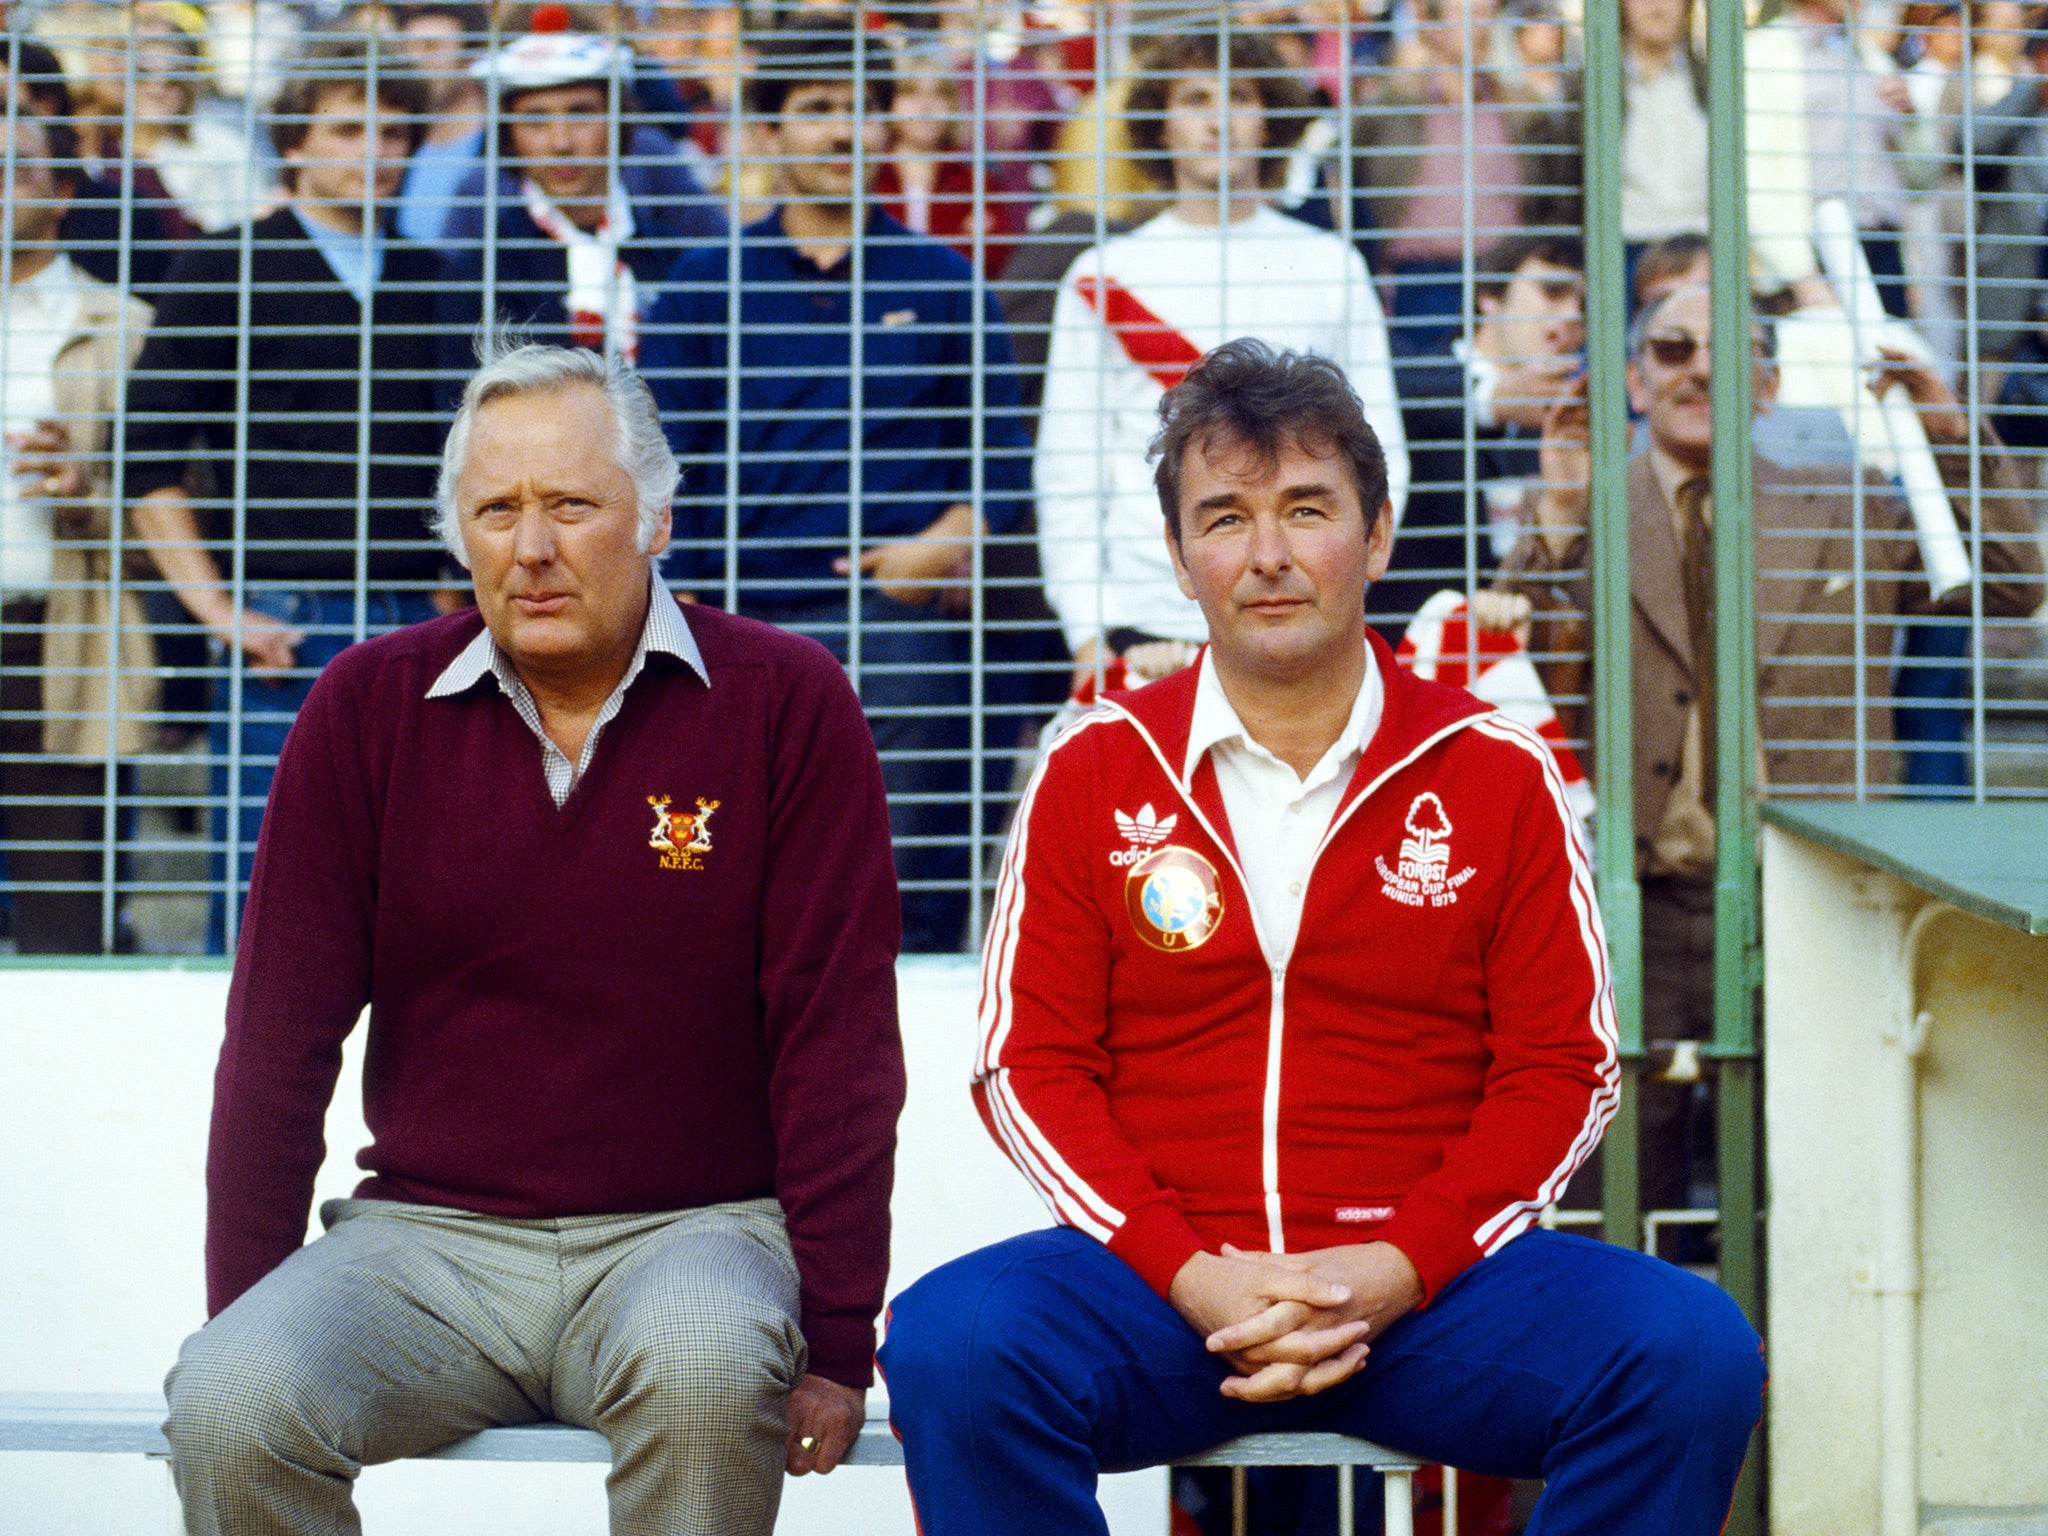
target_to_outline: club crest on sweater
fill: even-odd
[[[1376,857],[1376,867],[1383,880],[1382,894],[1402,905],[1440,907],[1456,904],[1459,889],[1475,875],[1475,867],[1467,866],[1452,874],[1450,839],[1454,828],[1438,795],[1426,790],[1413,798],[1403,824],[1409,835],[1399,842],[1396,867],[1390,868],[1383,854]]]
[[[648,796],[648,802],[655,812],[655,822],[649,838],[649,846],[660,854],[660,867],[664,869],[697,870],[705,868],[700,855],[710,852],[712,847],[709,822],[720,801],[697,798],[695,812],[672,811],[669,796]]]
[[[1126,907],[1138,937],[1153,948],[1170,953],[1196,949],[1213,935],[1225,914],[1220,882],[1215,867],[1202,855],[1179,845],[1166,845],[1144,855],[1127,874],[1125,888]]]

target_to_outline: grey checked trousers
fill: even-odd
[[[185,1342],[166,1383],[173,1470],[190,1536],[358,1536],[352,1482],[364,1465],[415,1455],[484,1428],[552,1419],[598,1430],[610,1439],[609,1512],[613,1536],[768,1536],[782,1491],[786,1394],[805,1369],[796,1270],[778,1204],[766,1199],[670,1213],[514,1221],[419,1205],[346,1199],[322,1206],[327,1234],[299,1251]]]

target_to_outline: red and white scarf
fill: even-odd
[[[563,299],[573,344],[595,350],[610,350],[629,363],[637,361],[639,308],[634,275],[619,253],[623,244],[634,236],[631,206],[618,186],[612,189],[605,217],[594,232],[581,230],[529,179],[521,184],[526,210],[536,226],[565,248],[568,284]]]
[[[1397,661],[1420,677],[1464,688],[1543,737],[1563,778],[1568,800],[1582,820],[1591,821],[1595,795],[1580,760],[1570,746],[1549,696],[1526,649],[1512,634],[1472,629],[1468,622],[1467,603],[1463,593],[1443,589],[1423,604],[1395,651]],[[1471,659],[1476,652],[1477,677],[1468,679]]]

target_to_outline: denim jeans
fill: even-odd
[[[1967,621],[1956,617],[1904,623],[1901,662],[1895,675],[1893,717],[1895,742],[1903,757],[1902,782],[1909,798],[1967,797],[1972,783],[1972,758],[1967,746],[1971,728],[1969,655],[1972,632]]]
[[[905,952],[954,952],[964,945],[968,897],[970,813],[969,645],[967,624],[930,607],[905,605],[870,589],[862,593],[857,690],[881,759],[901,894]],[[835,596],[819,601],[741,604],[743,614],[819,640],[845,664],[851,660],[847,599]]]
[[[246,891],[275,764],[296,714],[325,665],[357,639],[355,593],[348,587],[308,588],[253,584],[245,589],[244,606],[303,633],[291,672],[261,677],[246,670],[246,655],[227,659],[214,682],[209,731],[216,849],[212,875],[214,894],[209,914],[208,952],[226,952],[225,885],[229,845],[234,848],[236,914]],[[372,589],[367,594],[363,628],[364,638],[434,617],[435,611],[425,592]],[[239,716],[235,709],[234,688],[240,679]]]

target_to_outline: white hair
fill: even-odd
[[[654,537],[662,511],[670,505],[680,477],[679,466],[663,432],[656,403],[645,381],[623,362],[588,349],[533,344],[498,335],[484,335],[478,340],[479,369],[468,381],[445,444],[436,487],[436,510],[430,527],[459,562],[467,566],[455,509],[455,486],[465,462],[475,417],[483,406],[501,399],[553,393],[583,385],[600,391],[610,407],[614,423],[613,455],[635,484],[637,535],[643,546]]]

